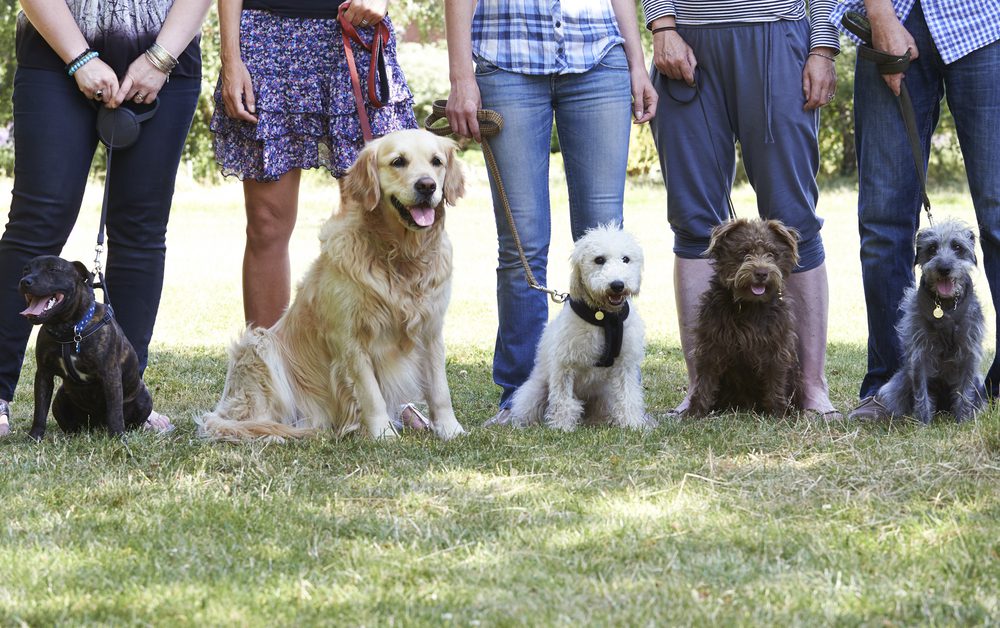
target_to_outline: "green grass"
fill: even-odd
[[[27,441],[33,362],[29,358],[14,405],[16,434],[0,444],[0,624],[313,625],[476,625],[997,624],[1000,620],[1000,414],[994,409],[961,426],[942,418],[929,427],[768,419],[733,413],[698,422],[664,421],[649,434],[590,428],[566,436],[538,428],[522,431],[476,429],[495,410],[496,392],[489,373],[496,320],[493,286],[495,236],[485,177],[474,163],[467,198],[448,215],[457,258],[454,294],[447,321],[448,371],[456,411],[471,434],[448,444],[415,434],[389,444],[322,438],[279,446],[208,444],[195,438],[193,418],[216,403],[225,373],[225,345],[241,331],[239,278],[243,232],[241,187],[233,181],[211,189],[181,181],[170,228],[167,280],[147,378],[157,402],[180,426],[172,435],[134,434],[122,441],[95,434],[67,439],[54,425],[41,445]],[[649,346],[643,372],[648,407],[660,417],[682,397],[685,380],[675,323],[665,196],[659,185],[629,185],[626,224],[641,237],[647,257],[643,292],[637,301],[648,326]],[[822,201],[831,285],[829,376],[833,401],[845,411],[853,403],[865,363],[865,328],[852,189],[826,190]],[[293,250],[296,276],[316,254],[316,229],[332,207],[336,187],[319,176],[308,176]],[[555,173],[551,285],[566,288],[569,241],[563,181]],[[90,262],[99,198],[95,187],[64,255]],[[936,214],[973,218],[964,192],[935,191]],[[753,214],[752,194],[740,189],[735,198],[740,214]]]

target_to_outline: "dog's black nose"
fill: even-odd
[[[949,266],[945,266],[943,265],[938,268],[938,270],[939,274],[944,277],[948,277],[953,269]]]
[[[437,185],[434,179],[430,177],[422,177],[417,180],[414,186],[417,192],[428,196],[432,194],[436,191]]]
[[[33,279],[30,275],[24,277],[20,280],[20,284],[21,286],[26,288],[30,287],[33,283]]]
[[[755,282],[760,283],[765,283],[768,278],[768,271],[754,271],[754,278]]]
[[[610,283],[610,287],[613,293],[619,294],[624,291],[625,285],[623,281],[617,280]]]

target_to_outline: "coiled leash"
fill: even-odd
[[[561,304],[569,298],[569,294],[545,287],[538,283],[531,269],[523,249],[500,173],[488,139],[499,134],[503,126],[503,117],[498,112],[486,109],[481,109],[476,112],[476,118],[479,123],[482,140],[482,149],[487,167],[494,181],[505,212],[507,222],[512,234],[528,284],[531,288],[548,294],[553,302]],[[432,106],[432,112],[424,122],[425,129],[437,135],[447,136],[454,133],[447,121],[446,114],[447,100],[436,100]],[[445,124],[434,126],[441,120],[445,120]]]
[[[849,11],[842,17],[842,26],[863,42],[858,47],[858,57],[875,64],[879,73],[884,75],[904,72],[910,65],[911,57],[909,49],[904,55],[894,55],[872,48],[873,41],[870,23],[867,17],[857,12]],[[934,222],[931,210],[931,203],[927,193],[926,172],[923,153],[917,128],[916,117],[911,98],[905,81],[900,82],[900,94],[896,98],[907,134],[917,175],[921,186],[921,202],[926,212],[929,224],[933,226]]]
[[[370,60],[367,84],[368,101],[374,109],[382,108],[389,97],[389,86],[384,52],[390,36],[389,30],[384,18],[373,26],[372,41],[368,43],[361,39],[354,26],[344,15],[345,10],[349,7],[350,1],[340,4],[338,11],[338,19],[341,29],[345,55],[350,73],[353,93],[363,137],[366,143],[370,142],[373,138],[356,64],[352,49],[352,40],[370,53]]]

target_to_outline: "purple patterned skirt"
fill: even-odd
[[[252,79],[258,124],[232,119],[226,116],[221,94],[221,76],[215,92],[215,109],[210,126],[214,136],[215,157],[224,175],[260,181],[274,181],[291,169],[325,167],[336,177],[342,176],[353,162],[364,144],[342,42],[340,25],[336,19],[306,19],[281,17],[265,11],[244,10],[241,19],[241,42],[242,56]],[[384,108],[367,108],[373,135],[380,136],[403,128],[417,128],[412,107],[412,96],[396,58],[396,45],[394,33],[386,46],[386,62],[390,93]],[[370,54],[359,45],[352,46],[362,85],[367,81]],[[359,35],[368,42],[372,28],[358,28]]]

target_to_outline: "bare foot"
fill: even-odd
[[[153,410],[142,427],[146,430],[162,434],[173,431],[175,428],[168,417]]]

